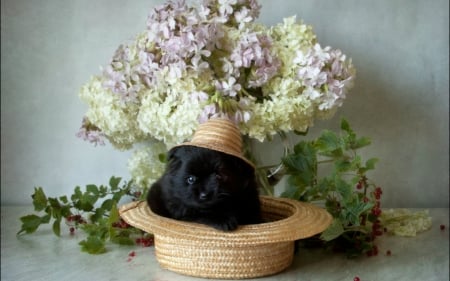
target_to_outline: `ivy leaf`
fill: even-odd
[[[119,189],[119,184],[121,180],[121,177],[114,177],[114,176],[110,178],[109,183],[111,190],[111,191],[115,191]]]
[[[78,186],[76,186],[74,190],[74,192],[71,197],[71,200],[74,202],[79,201],[81,198],[83,194],[82,195],[81,188]]]
[[[362,137],[358,139],[353,143],[352,144],[350,148],[354,150],[359,149],[363,147],[367,146],[371,144],[371,142],[370,138],[366,137]]]
[[[37,211],[41,211],[45,209],[47,206],[47,198],[41,186],[37,188],[35,186],[35,191],[33,195],[32,196],[34,209]]]
[[[341,121],[341,129],[349,134],[353,134],[354,133],[350,126],[348,121],[344,118],[342,118]]]
[[[334,165],[336,171],[339,172],[343,172],[351,170],[353,165],[352,166],[352,162],[347,159],[343,158],[339,158],[341,159],[336,159]]]
[[[94,195],[99,195],[99,190],[97,186],[93,184],[89,184],[91,185],[87,185],[86,188],[87,193],[90,193]]]
[[[343,155],[343,143],[341,139],[333,132],[328,130],[324,130],[321,135],[316,141],[315,144],[316,146],[319,150],[322,155],[338,157]]]
[[[101,208],[105,210],[111,210],[114,203],[115,202],[111,199],[108,199],[106,200],[102,203]]]
[[[158,158],[161,163],[167,163],[167,154],[165,153],[160,153],[159,155],[158,153]]]
[[[61,231],[60,222],[61,224],[61,219],[57,220],[55,220],[52,227],[53,231],[56,236],[60,236]]]
[[[330,241],[338,237],[344,233],[344,229],[340,220],[341,219],[335,218],[330,225],[320,236],[321,239],[325,241]]]
[[[346,221],[350,224],[355,226],[359,226],[360,224],[360,215],[364,212],[368,211],[369,210],[373,207],[373,204],[371,203],[358,202],[353,204],[348,204],[341,214],[341,218],[345,221]]]
[[[351,200],[353,194],[352,189],[352,188],[347,182],[340,178],[341,177],[336,176],[334,181],[336,188],[337,191],[342,197],[343,202],[345,203]]]
[[[63,204],[67,204],[68,203],[68,199],[67,196],[60,196],[59,198]]]
[[[317,168],[317,164],[316,151],[312,143],[308,142],[301,142],[294,146],[294,153],[288,155],[282,158],[282,162],[288,170],[288,173],[293,174],[299,175],[303,178],[306,185],[310,184],[316,172]]]
[[[27,233],[32,233],[36,231],[41,224],[43,220],[38,216],[33,214],[31,215],[27,215],[20,218],[22,224],[21,228],[17,234],[18,235],[24,232]],[[47,218],[47,216],[44,217]]]
[[[125,236],[118,235],[118,236],[113,237],[111,238],[111,242],[121,245],[126,245],[130,246],[135,245],[135,241],[129,237]]]
[[[86,240],[83,240],[79,242],[80,247],[81,245],[81,250],[90,254],[101,254],[106,252],[105,241],[96,236],[88,236]]]
[[[375,165],[378,161],[380,159],[374,158],[370,158],[372,159],[367,160],[365,164],[365,168],[368,170],[372,170],[375,169]]]

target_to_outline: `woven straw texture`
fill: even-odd
[[[218,118],[213,118],[204,123],[200,124],[195,132],[191,141],[178,145],[179,146],[193,146],[211,149],[235,156],[243,160],[254,167],[254,164],[243,156],[242,151],[242,138],[238,127],[228,119]]]
[[[182,274],[206,278],[237,279],[252,278],[275,274],[285,269],[292,263],[295,240],[309,237],[321,232],[327,228],[332,220],[331,214],[322,209],[310,204],[288,199],[261,196],[262,215],[266,223],[242,226],[235,231],[229,232],[223,232],[201,224],[179,221],[159,216],[152,212],[145,201],[134,202],[121,206],[119,210],[121,217],[128,223],[133,226],[155,235],[155,251],[156,257],[161,266],[168,269]]]

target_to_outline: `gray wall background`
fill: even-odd
[[[320,44],[338,48],[352,58],[357,70],[356,84],[343,106],[332,120],[317,122],[310,130],[309,138],[317,136],[323,128],[337,129],[341,117],[346,117],[358,134],[371,137],[373,144],[362,152],[363,156],[380,158],[377,168],[370,176],[384,189],[382,201],[384,207],[449,207],[449,2],[445,0],[422,1],[418,0],[339,0],[285,0],[281,1],[265,0],[260,2],[263,6],[259,21],[271,26],[292,15],[313,26]],[[115,151],[111,146],[95,147],[75,137],[87,107],[77,98],[78,91],[90,76],[99,72],[99,66],[106,64],[118,45],[145,28],[147,13],[160,1],[138,0],[125,2],[116,0],[42,0],[1,0],[1,205],[30,204],[34,186],[42,186],[49,196],[70,195],[76,185],[106,184],[111,174],[128,178],[127,163],[130,152]],[[263,162],[274,163],[279,159],[278,143],[275,139],[273,143],[256,144]]]

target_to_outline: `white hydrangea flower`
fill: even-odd
[[[145,145],[135,150],[128,162],[128,168],[136,186],[137,186],[143,189],[148,188],[161,177],[164,172],[165,168],[165,163],[161,159],[161,155],[165,155],[167,148],[162,142],[156,142],[149,144]]]

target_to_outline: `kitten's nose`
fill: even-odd
[[[208,194],[205,192],[201,192],[199,195],[199,199],[202,200],[206,200],[208,198]]]

